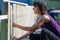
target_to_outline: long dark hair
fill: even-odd
[[[38,1],[39,2],[35,2],[34,1],[33,6],[37,6],[36,5],[39,7],[39,11],[40,9],[42,16],[46,10],[47,12],[47,7],[46,2],[42,2]]]

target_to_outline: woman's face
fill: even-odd
[[[40,11],[38,6],[36,4],[36,7],[35,5],[33,9],[35,14],[38,14]]]

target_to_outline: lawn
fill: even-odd
[[[0,22],[0,40],[2,40],[2,34],[3,36],[2,31],[2,24]],[[6,37],[7,35],[6,40],[8,36],[8,24],[6,24]]]

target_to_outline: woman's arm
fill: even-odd
[[[49,22],[50,20],[49,16],[47,15],[43,15],[35,24],[30,27],[25,27],[14,23],[14,26],[19,28],[23,30],[29,31],[32,32],[30,31],[35,31],[36,29],[42,25],[43,25],[44,22]]]
[[[15,23],[13,24],[14,26],[23,30],[30,31],[30,32],[34,31],[40,26],[44,23],[44,18],[41,18],[40,20],[31,27],[26,27],[19,25]]]

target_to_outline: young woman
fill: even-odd
[[[27,36],[28,35],[29,35],[37,29],[37,28],[42,27],[43,29],[41,30],[43,30],[41,34],[41,36],[44,36],[43,33],[49,34],[47,35],[53,38],[56,38],[53,40],[57,40],[56,39],[59,40],[60,34],[60,28],[53,18],[49,15],[48,15],[47,11],[47,7],[45,2],[39,2],[41,1],[37,2],[34,2],[34,8],[33,9],[36,15],[37,13],[40,17],[41,18],[37,21],[39,22],[37,22],[33,25],[31,26],[33,27],[25,27],[21,25],[19,25],[15,23],[13,24],[15,28],[16,27],[30,32],[28,33],[21,38],[23,38]],[[42,37],[41,40],[43,40],[44,37]],[[44,32],[44,30],[45,30],[45,31]],[[48,32],[48,30],[49,30],[49,31]],[[53,33],[52,34],[52,32],[53,32]],[[52,36],[53,36],[54,37],[52,37]],[[40,40],[40,39],[39,38],[39,40]],[[44,40],[45,40],[45,39],[44,38]],[[51,40],[52,40],[52,39],[51,38]]]

